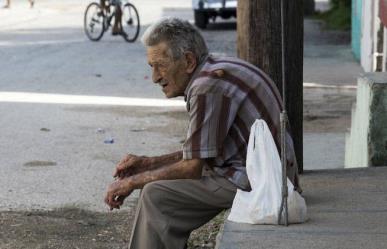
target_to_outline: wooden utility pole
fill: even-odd
[[[315,12],[315,1],[313,0],[304,0],[303,5],[304,3],[304,15],[307,16],[313,15]]]
[[[274,81],[282,93],[281,42],[281,0],[238,0],[237,17],[237,50],[239,57],[257,66],[267,73]],[[284,0],[285,48],[285,65],[286,105],[294,141],[296,154],[299,167],[299,173],[303,171],[303,74],[303,0]]]

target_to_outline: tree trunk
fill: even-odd
[[[266,72],[274,81],[282,93],[281,38],[281,31],[280,0],[243,0],[238,2],[237,15],[237,51],[239,57],[257,66]],[[290,1],[284,0],[285,48],[285,64],[286,106],[292,131],[299,168],[299,172],[303,172],[303,130],[302,126],[303,116],[303,0],[294,0]]]

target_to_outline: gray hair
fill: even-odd
[[[169,48],[170,56],[175,60],[181,58],[185,52],[189,51],[193,53],[196,57],[199,64],[208,53],[208,49],[203,37],[196,28],[187,21],[182,20],[177,18],[164,18],[155,23],[146,29],[141,39],[142,43],[146,46],[153,46],[158,44],[161,42],[166,42]]]

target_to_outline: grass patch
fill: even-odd
[[[225,217],[225,211],[223,211],[206,224],[199,228],[193,231],[191,234],[187,244],[187,249],[212,249],[215,247],[216,243],[216,237],[220,229],[220,228],[224,222]]]
[[[350,30],[351,26],[351,6],[347,4],[342,3],[337,4],[336,2],[331,9],[325,12],[316,14],[316,18],[320,19],[324,21],[327,29],[340,30]]]
[[[341,6],[341,7],[326,12],[321,14],[321,18],[325,21],[328,29],[343,30],[350,30],[351,26],[351,9],[347,7]]]

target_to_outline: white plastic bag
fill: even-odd
[[[264,120],[256,120],[251,128],[248,146],[246,165],[247,173],[252,189],[249,193],[238,189],[234,200],[228,220],[241,223],[260,224],[277,224],[282,195],[282,170],[281,161],[275,144],[269,128]],[[287,178],[288,192],[288,219],[289,223],[304,223],[307,217],[306,212],[307,208],[304,198],[296,191],[294,191],[294,187],[290,180]]]

